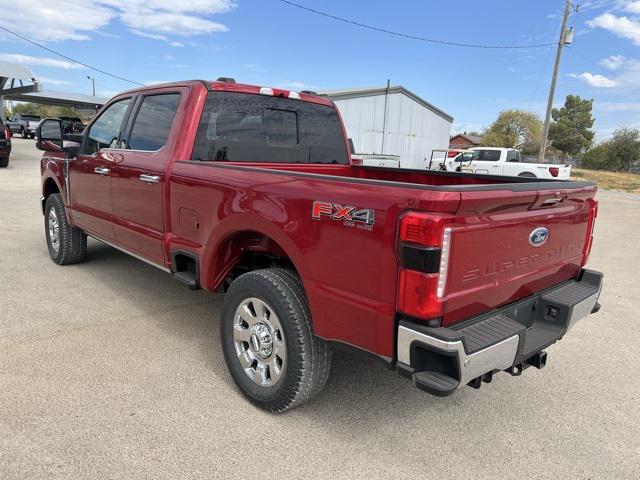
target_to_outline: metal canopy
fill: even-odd
[[[41,90],[41,85],[34,73],[29,68],[22,64],[10,62],[0,62],[0,105],[5,95],[11,94],[16,95],[31,93],[37,92]],[[0,118],[4,120],[4,108],[0,109]]]
[[[85,109],[89,108],[94,109],[99,108],[105,104],[109,99],[105,97],[79,94],[74,93],[45,90],[32,93],[14,93],[4,94],[5,99],[18,101],[29,102],[51,105],[61,106],[79,109]]]

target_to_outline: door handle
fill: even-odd
[[[93,172],[102,176],[107,175],[110,173],[110,169],[105,167],[95,167]]]
[[[152,184],[158,183],[160,181],[160,177],[156,175],[142,174],[139,177],[140,180],[147,183]]]

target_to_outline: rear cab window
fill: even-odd
[[[473,161],[486,161],[495,162],[500,160],[501,153],[500,150],[486,150],[474,150],[474,154]]]
[[[348,164],[348,156],[338,116],[333,107],[297,100],[234,92],[209,92],[200,122],[191,160],[200,161],[253,162],[276,163],[313,163]]]

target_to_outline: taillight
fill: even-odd
[[[593,200],[593,205],[590,210],[590,216],[589,220],[587,244],[585,246],[583,259],[582,266],[586,265],[588,261],[592,248],[593,244],[593,238],[595,223],[597,217],[598,209],[598,202],[595,200]]]
[[[5,138],[7,142],[10,142],[11,137],[11,133],[9,127],[5,126]]]
[[[449,218],[417,213],[409,213],[400,220],[399,251],[401,264],[397,302],[398,311],[411,316],[424,319],[432,319],[442,316],[444,308],[449,258],[452,231]]]
[[[557,167],[549,167],[549,171],[552,177],[557,177],[559,173],[559,168]]]
[[[362,166],[363,164],[363,160],[360,158],[353,158],[352,156],[351,161],[351,165]]]

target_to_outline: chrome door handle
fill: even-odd
[[[95,167],[93,172],[102,176],[107,175],[110,173],[110,169],[105,167]]]
[[[142,174],[139,177],[140,180],[147,183],[157,183],[160,181],[160,177],[156,175]]]

